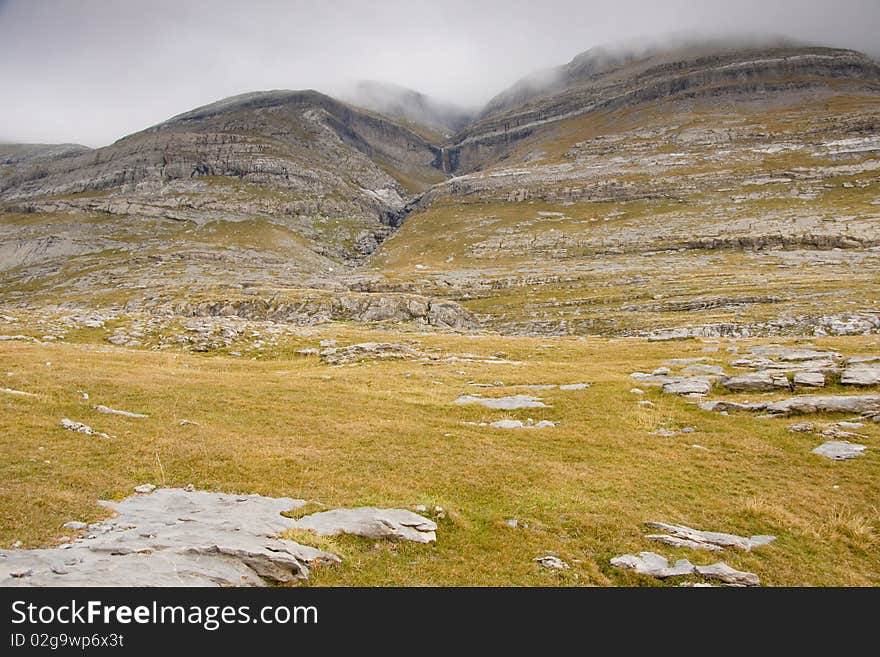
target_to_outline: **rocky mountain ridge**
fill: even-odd
[[[243,290],[282,289],[281,304],[307,298],[295,321],[414,321],[456,331],[480,326],[505,332],[646,334],[672,327],[730,326],[770,332],[850,324],[818,318],[871,311],[875,291],[868,283],[877,267],[880,145],[880,65],[856,51],[777,43],[744,46],[705,43],[642,51],[589,50],[553,71],[532,77],[494,98],[469,124],[467,114],[406,90],[371,83],[361,95],[362,109],[314,91],[274,91],[243,94],[191,110],[106,147],[0,147],[0,275],[6,304],[36,298],[66,303],[124,303],[126,307],[156,307],[182,295],[199,299],[194,308],[252,308],[233,301]],[[806,287],[836,301],[816,314]],[[839,273],[818,283],[811,274],[816,262]],[[325,301],[307,292],[316,289],[358,301]],[[795,284],[790,275],[808,269]]]

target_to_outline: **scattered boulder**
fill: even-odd
[[[336,535],[343,533],[378,539],[407,540],[420,543],[428,543],[436,540],[436,523],[424,517],[404,509],[380,509],[373,507],[361,507],[349,509],[338,509],[320,512],[302,517],[296,523],[297,528],[310,530],[321,536]]]
[[[591,384],[589,383],[575,383],[571,384],[561,384],[559,387],[560,390],[568,391],[577,390],[583,390],[589,388]]]
[[[856,444],[845,441],[828,441],[812,450],[812,453],[834,460],[846,460],[854,458],[861,455],[868,448],[864,445]]]
[[[147,483],[136,486],[134,489],[135,493],[142,494],[150,494],[156,490],[156,486],[150,483]]]

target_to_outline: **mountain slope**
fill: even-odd
[[[369,268],[358,273],[358,284],[367,289],[416,289],[457,299],[499,331],[533,334],[644,333],[675,326],[731,335],[879,330],[877,279],[880,270],[880,75],[877,63],[851,51],[776,47],[763,50],[665,51],[642,60],[621,59],[593,65],[590,53],[573,60],[564,85],[508,109],[501,106],[520,92],[504,94],[446,149],[447,162],[460,167],[455,177],[430,189],[397,233],[371,256]]]
[[[394,119],[310,91],[249,93],[192,110],[103,149],[6,167],[0,175],[0,201],[4,209],[0,262],[7,299],[32,296],[90,301],[97,289],[106,301],[157,305],[193,298],[210,312],[267,313],[308,322],[344,318],[410,318],[445,326],[473,326],[472,310],[486,328],[526,334],[649,333],[674,326],[729,335],[880,330],[877,304],[880,144],[880,66],[858,52],[774,42],[761,44],[699,43],[647,50],[593,49],[550,73],[529,78],[491,101],[475,121],[441,144],[424,126],[435,107],[416,92],[374,85],[373,107],[396,115]],[[453,320],[428,312],[438,298],[451,301]],[[268,305],[244,303],[242,295],[274,298]],[[277,310],[296,299],[304,311]]]

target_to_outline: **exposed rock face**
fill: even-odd
[[[313,514],[295,521],[280,514],[305,506],[307,501],[254,495],[233,495],[176,489],[158,489],[117,502],[100,502],[117,516],[88,526],[89,534],[57,548],[29,550],[0,550],[0,583],[4,586],[263,586],[268,584],[291,583],[307,578],[311,567],[341,561],[334,554],[279,537],[288,529],[310,529],[322,535],[350,533],[381,539],[410,540],[423,543],[435,540],[435,523],[406,510],[363,508],[337,510]],[[84,523],[69,523],[71,529],[85,529]]]
[[[233,97],[183,114],[99,150],[59,149],[0,161],[0,301],[64,303],[96,298],[137,310],[186,299],[210,313],[240,304],[235,295],[256,288],[306,291],[309,298],[278,311],[279,321],[306,324],[328,321],[410,321],[451,330],[484,328],[508,334],[641,336],[652,340],[787,335],[857,335],[880,332],[880,318],[870,291],[880,269],[880,198],[873,192],[879,179],[880,66],[853,51],[778,43],[714,42],[624,52],[593,50],[552,73],[518,85],[489,104],[475,121],[461,127],[464,117],[413,92],[368,84],[364,111],[316,92],[262,92]]]
[[[518,140],[525,138],[542,125],[592,111],[628,107],[676,95],[692,97],[710,94],[741,94],[768,87],[775,88],[795,85],[793,79],[801,78],[801,85],[818,84],[817,80],[832,78],[850,79],[869,85],[880,79],[880,67],[870,58],[852,51],[834,49],[792,47],[784,45],[757,48],[731,47],[726,50],[716,44],[691,44],[681,49],[613,54],[600,48],[582,53],[566,65],[522,81],[489,102],[478,121],[461,134],[447,155],[454,168],[472,169],[489,156],[502,153]]]
[[[422,355],[417,350],[409,346],[393,343],[361,343],[342,347],[329,347],[319,352],[323,362],[332,365],[341,365],[355,363],[368,360],[382,360],[411,359]]]
[[[174,302],[165,306],[169,312],[186,316],[234,316],[256,320],[269,320],[302,325],[311,325],[334,321],[385,322],[399,323],[412,322],[453,330],[469,330],[478,327],[478,321],[471,313],[455,302],[404,294],[307,293],[290,298],[269,298],[255,297],[210,301],[194,304],[187,301]]]

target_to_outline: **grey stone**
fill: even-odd
[[[330,347],[319,352],[323,363],[334,365],[355,363],[366,360],[380,360],[413,359],[422,355],[417,350],[402,344],[388,343],[367,342],[341,347]]]
[[[724,370],[721,366],[705,364],[693,364],[682,369],[682,374],[699,374],[720,375],[724,375]]]
[[[110,414],[133,418],[148,418],[148,415],[120,410],[115,409],[102,405],[96,405],[92,408],[98,412],[106,414]]]
[[[558,557],[551,555],[547,555],[538,557],[533,560],[546,568],[556,570],[565,570],[570,569],[569,565]]]
[[[820,372],[796,372],[793,379],[795,386],[814,387],[825,387],[825,375]]]
[[[0,586],[262,586],[268,583],[289,583],[307,577],[310,565],[338,562],[340,558],[327,552],[278,538],[279,533],[296,526],[295,521],[280,514],[304,505],[304,500],[202,492],[186,492],[180,489],[160,489],[149,495],[135,495],[119,502],[100,502],[117,516],[92,525],[92,534],[56,548],[29,550],[0,551]],[[28,570],[32,573],[26,577],[15,577]]]
[[[350,534],[376,539],[406,540],[421,543],[428,543],[436,540],[436,523],[410,511],[399,509],[381,509],[373,507],[361,507],[349,509],[338,509],[316,513],[302,517],[296,523],[297,528],[310,530],[321,536],[343,534]]]
[[[136,486],[134,489],[135,492],[141,494],[149,494],[156,490],[156,486],[150,483],[147,483]]]
[[[828,441],[813,449],[812,453],[834,460],[845,460],[854,458],[861,455],[868,448],[864,445],[856,444],[845,441]]]
[[[729,390],[739,392],[753,392],[770,391],[782,388],[786,388],[790,387],[790,383],[786,377],[765,370],[758,372],[732,376],[721,380],[719,384]]]
[[[764,408],[768,413],[782,415],[790,415],[820,413],[840,413],[859,414],[875,412],[880,412],[880,395],[853,395],[851,396],[799,396],[767,404]]]
[[[696,566],[696,573],[708,579],[719,581],[729,586],[746,587],[755,587],[760,586],[760,579],[756,574],[737,570],[729,566],[723,562],[719,562],[708,566]]]
[[[660,579],[665,579],[669,577],[690,575],[695,573],[695,566],[686,559],[679,559],[671,568],[667,559],[653,552],[643,551],[638,556],[626,554],[610,560],[610,564],[615,567],[634,570],[638,573],[651,576]]]
[[[732,586],[760,586],[760,581],[756,574],[735,570],[722,561],[708,566],[696,566],[686,559],[679,559],[671,568],[667,559],[653,552],[640,552],[639,556],[631,555],[624,555],[611,559],[611,565],[615,567],[634,570],[638,573],[651,576],[660,579],[679,576],[698,575]]]
[[[746,537],[724,533],[698,530],[685,526],[653,521],[644,522],[645,526],[663,531],[670,537],[687,541],[692,543],[720,548],[733,547],[747,551],[767,544],[775,540],[775,536],[763,535],[758,535]],[[668,543],[664,536],[650,535],[647,538]],[[704,549],[712,550],[712,547],[705,547]]]
[[[676,381],[665,383],[662,388],[663,393],[674,394],[685,396],[703,396],[709,393],[711,385],[709,381],[699,378],[687,378]]]
[[[866,363],[858,363],[847,366],[841,374],[841,384],[846,385],[852,385],[865,386],[880,385],[880,364],[875,365]]]
[[[501,420],[490,423],[490,426],[503,429],[537,429],[548,428],[556,426],[552,421],[542,420],[536,423],[532,422],[523,422],[519,420]]]
[[[95,435],[105,439],[111,439],[111,436],[105,433],[96,431],[89,426],[83,423],[73,421],[67,418],[62,418],[60,425],[65,429],[88,435]]]
[[[544,408],[549,406],[542,402],[540,398],[528,395],[516,395],[498,398],[488,398],[472,395],[463,395],[454,402],[457,404],[479,404],[491,409],[504,410],[512,410],[528,408]]]
[[[88,527],[87,523],[82,522],[78,521],[70,521],[62,525],[62,528],[77,531],[85,529]]]
[[[0,392],[14,396],[18,396],[34,398],[38,397],[38,394],[7,388],[0,388]]]
[[[791,424],[786,427],[789,432],[802,433],[808,433],[816,431],[816,427],[814,424],[807,422],[797,423]]]
[[[558,389],[567,391],[574,390],[583,390],[589,388],[591,384],[589,383],[575,383],[571,384],[561,384]]]

